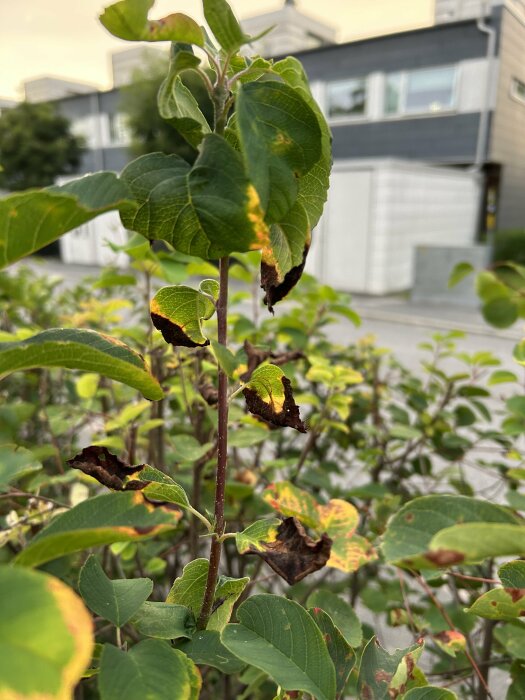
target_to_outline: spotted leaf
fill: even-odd
[[[269,364],[258,366],[253,373],[250,380],[243,390],[247,406],[251,413],[259,416],[272,425],[283,427],[292,427],[301,432],[306,433],[306,428],[300,417],[299,409],[294,400],[290,381],[279,367]]]

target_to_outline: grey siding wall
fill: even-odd
[[[494,117],[490,145],[490,160],[503,164],[502,171],[498,215],[498,229],[525,228],[525,105],[512,98],[510,91],[513,76],[525,82],[525,26],[508,9],[504,11],[501,36],[500,69],[496,111]]]
[[[472,161],[475,155],[479,118],[479,114],[468,114],[375,122],[332,127],[334,158],[396,157],[444,163],[467,163]]]
[[[452,63],[471,58],[483,57],[486,53],[487,39],[477,28],[475,22],[469,21],[450,25],[442,25],[425,29],[339,45],[296,54],[303,64],[310,80],[335,80],[347,77],[363,76],[375,71],[394,71]],[[500,10],[495,10],[492,25],[498,28],[500,21]]]

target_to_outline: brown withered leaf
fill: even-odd
[[[245,382],[248,382],[256,368],[268,359],[271,359],[273,365],[280,366],[289,362],[306,357],[301,351],[293,351],[282,353],[277,353],[253,346],[247,339],[244,344],[244,349],[247,359],[247,369],[244,373],[240,375],[240,379]]]
[[[166,342],[171,344],[174,346],[181,346],[194,348],[209,345],[210,341],[207,339],[203,343],[198,343],[191,339],[185,332],[182,327],[171,321],[163,316],[152,312],[151,317],[153,325],[161,332]]]
[[[210,383],[202,382],[197,387],[199,392],[205,401],[209,406],[217,405],[218,401],[218,392],[217,388]]]
[[[129,483],[125,485],[125,479],[140,471],[144,465],[132,466],[125,463],[103,446],[90,446],[85,448],[77,455],[66,462],[71,467],[77,469],[94,478],[105,486],[111,489],[120,491],[125,490],[136,490],[141,489],[148,483],[137,480]]]
[[[296,583],[312,573],[324,567],[329,559],[332,541],[325,533],[316,541],[307,534],[302,524],[294,517],[289,517],[284,520],[279,527],[275,541],[266,543],[260,542],[261,550],[251,549],[251,553],[258,555],[280,576],[291,585]]]
[[[265,291],[265,295],[263,299],[264,304],[267,305],[269,311],[273,313],[273,305],[284,298],[298,282],[302,274],[304,269],[309,246],[306,246],[304,250],[303,259],[301,263],[289,270],[280,282],[279,277],[275,266],[270,265],[263,261],[261,263],[261,288]]]
[[[303,433],[307,432],[305,425],[301,419],[299,409],[294,400],[290,381],[276,365],[263,365],[254,372],[249,384],[242,390],[246,401],[247,407],[250,412],[271,424],[280,427],[291,427]]]

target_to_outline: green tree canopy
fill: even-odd
[[[169,56],[157,58],[149,56],[144,67],[134,72],[133,82],[122,88],[121,109],[127,116],[132,135],[131,151],[134,157],[158,151],[168,154],[177,154],[192,164],[198,153],[180,134],[174,127],[160,116],[157,104],[157,96],[160,87],[167,74]],[[213,107],[201,78],[196,74],[185,72],[182,80],[196,98],[203,113],[211,124],[213,117]]]
[[[68,119],[58,114],[54,105],[46,103],[35,104],[24,102],[11,109],[4,111],[0,116],[0,187],[10,190],[18,190],[51,185],[57,176],[74,172],[79,162],[83,141],[70,133],[70,127]]]

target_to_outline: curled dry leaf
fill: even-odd
[[[245,552],[260,556],[274,571],[291,585],[295,584],[310,574],[324,567],[330,556],[332,540],[324,533],[317,541],[309,536],[301,523],[295,517],[288,517],[280,524],[274,537],[271,541],[259,541],[256,546],[252,546]]]
[[[108,488],[119,491],[126,490],[135,490],[143,488],[148,483],[135,480],[125,484],[128,479],[141,470],[144,465],[135,466],[131,466],[125,463],[116,456],[109,452],[108,448],[101,446],[90,446],[85,448],[77,455],[66,462],[71,467],[77,469],[94,478]]]
[[[293,267],[280,279],[279,273],[276,265],[267,262],[263,259],[261,263],[261,288],[266,292],[263,301],[269,311],[273,313],[273,306],[288,295],[298,282],[301,277],[304,270],[307,255],[310,245],[306,245],[304,249],[303,258],[300,264]]]
[[[284,374],[280,368],[269,364],[258,367],[253,373],[250,381],[243,390],[249,411],[271,424],[280,427],[291,427],[303,433],[307,432],[304,424],[300,417],[299,408],[294,400],[290,381]]]

